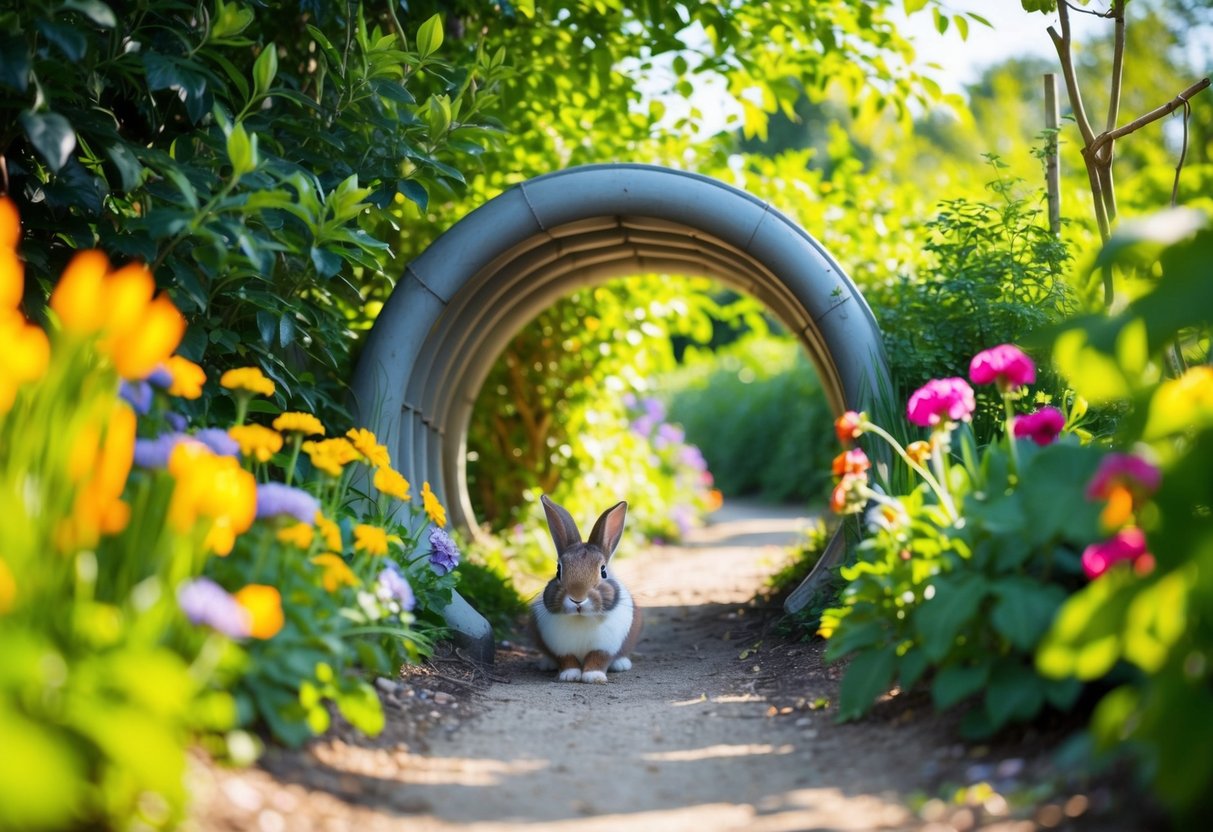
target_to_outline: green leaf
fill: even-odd
[[[79,62],[84,56],[87,50],[87,41],[83,32],[75,26],[53,23],[44,19],[39,19],[36,24],[39,33],[58,48],[68,60],[74,63]]]
[[[313,247],[310,252],[310,259],[318,274],[325,278],[329,278],[338,273],[342,266],[343,262],[342,258],[331,250]]]
[[[435,52],[441,45],[443,41],[443,22],[440,14],[435,14],[419,27],[416,42],[418,51],[423,59]]]
[[[1074,677],[1084,680],[1096,679],[1108,672],[1120,657],[1122,648],[1122,637],[1128,605],[1134,596],[1134,577],[1125,570],[1113,569],[1071,596],[1059,609],[1050,629],[1036,650],[1036,667],[1042,675],[1052,678]]]
[[[69,161],[76,146],[76,135],[70,122],[63,116],[55,112],[35,113],[26,109],[20,116],[20,120],[29,141],[43,158],[52,171],[57,172]]]
[[[931,585],[935,588],[934,597],[923,602],[913,613],[915,627],[922,638],[923,648],[929,658],[937,662],[946,656],[978,610],[988,591],[986,580],[977,575],[942,576]]]
[[[898,682],[903,691],[912,689],[929,666],[929,660],[924,652],[916,646],[912,646],[901,656],[898,677]]]
[[[992,592],[997,598],[991,614],[991,621],[997,631],[1021,651],[1032,651],[1050,624],[1057,610],[1066,597],[1065,590],[1054,584],[1044,584],[1026,577],[1012,577],[995,582],[992,586]]]
[[[28,87],[30,67],[30,55],[28,45],[25,38],[15,33],[0,34],[0,84],[24,93]]]
[[[950,18],[943,14],[938,7],[932,9],[935,27],[939,34],[945,34],[950,24]]]
[[[137,187],[142,177],[143,167],[137,158],[125,144],[119,141],[105,146],[105,153],[114,165],[118,172],[122,191],[129,191]]]
[[[990,675],[991,668],[989,662],[975,666],[949,666],[939,671],[934,678],[931,689],[933,701],[937,709],[948,709],[980,691],[985,685]]]
[[[337,706],[342,715],[356,728],[369,736],[374,736],[381,732],[385,724],[385,719],[380,700],[372,687],[363,682],[358,682],[354,687],[340,691],[336,699]]]
[[[257,325],[262,342],[268,346],[273,344],[277,332],[278,326],[277,322],[273,315],[269,312],[264,310],[258,310],[255,316]]]
[[[854,658],[848,666],[841,683],[839,697],[839,720],[844,721],[862,716],[871,706],[877,697],[888,691],[892,682],[897,657],[895,647],[888,646],[880,650],[861,653]]]
[[[1045,682],[1029,669],[1011,662],[1003,662],[995,670],[990,679],[985,698],[985,707],[994,729],[999,728],[1008,723],[1027,721],[1036,715],[1043,705]]]
[[[282,315],[279,321],[279,345],[284,348],[290,346],[294,341],[296,331],[296,327],[294,315],[289,313]]]
[[[829,662],[856,651],[885,641],[888,636],[883,621],[870,619],[854,624],[855,616],[849,615],[841,620],[838,627],[827,643],[826,657]]]
[[[909,15],[919,11],[926,7],[928,0],[904,0],[903,6],[906,14]]]
[[[80,12],[101,28],[113,28],[118,24],[115,15],[109,6],[99,0],[65,0],[63,8]]]
[[[955,15],[952,19],[959,33],[962,40],[967,41],[969,33],[969,23],[967,18],[962,15]]]
[[[262,49],[253,66],[254,97],[261,98],[268,94],[278,69],[278,61],[277,48],[275,42],[271,42]]]
[[[232,179],[238,179],[242,176],[255,170],[258,164],[256,136],[249,137],[242,123],[238,123],[232,129],[227,138],[227,154],[232,167]]]

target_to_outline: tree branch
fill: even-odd
[[[1169,114],[1189,101],[1192,97],[1210,86],[1211,79],[1207,77],[1193,84],[1182,92],[1169,102],[1142,116],[1124,126],[1102,134],[1093,140],[1083,152],[1096,153],[1117,139],[1132,133],[1153,122]]]
[[[1074,117],[1084,141],[1084,146],[1088,146],[1094,141],[1095,135],[1086,114],[1080,90],[1077,81],[1071,53],[1071,33],[1067,7],[1064,3],[1057,6],[1061,28],[1060,36],[1052,26],[1048,27],[1047,31],[1057,51]]]

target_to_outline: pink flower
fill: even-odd
[[[1158,489],[1161,479],[1161,473],[1157,467],[1138,456],[1132,454],[1110,453],[1105,456],[1087,488],[1086,493],[1087,498],[1092,500],[1107,499],[1119,488],[1125,488],[1133,495],[1135,504],[1139,503]]]
[[[1053,407],[1044,407],[1034,413],[1015,417],[1013,424],[1013,433],[1016,438],[1028,438],[1037,444],[1043,446],[1050,444],[1055,441],[1065,423],[1065,418],[1061,411]]]
[[[1034,383],[1036,378],[1035,365],[1029,357],[1014,345],[1004,344],[978,353],[972,360],[970,367],[970,379],[976,384],[985,384],[996,383],[1001,391],[1006,391]]]
[[[1141,530],[1135,527],[1128,527],[1123,529],[1110,539],[1099,543],[1092,544],[1085,549],[1081,558],[1083,569],[1089,579],[1097,578],[1118,562],[1128,561],[1136,564],[1140,559],[1143,565],[1152,567],[1154,562],[1153,556],[1148,552],[1144,535]]]
[[[834,476],[841,477],[848,474],[863,475],[870,467],[870,462],[863,450],[857,448],[842,452],[833,460],[832,469]]]
[[[973,390],[963,379],[956,377],[931,380],[912,394],[908,402],[907,417],[914,424],[925,427],[934,426],[943,420],[954,421],[968,421],[975,407],[975,399]]]

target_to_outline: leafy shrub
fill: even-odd
[[[685,427],[688,441],[701,448],[718,487],[727,495],[759,494],[768,499],[784,501],[820,500],[827,480],[826,470],[832,449],[831,414],[815,373],[801,346],[789,339],[750,337],[714,353],[688,349],[684,366],[661,384],[669,400],[671,418]]]
[[[1017,193],[1019,182],[1003,178],[1001,161],[990,155],[990,161],[999,177],[986,186],[1000,199],[992,203],[962,199],[946,200],[925,224],[923,248],[933,261],[914,271],[863,287],[880,325],[899,401],[927,379],[961,375],[965,368],[956,366],[957,356],[971,356],[992,343],[1022,343],[1029,334],[1057,321],[1074,306],[1065,278],[1070,255],[1065,243],[1053,236],[1041,220],[1041,208]],[[1002,402],[983,398],[975,427],[980,438],[994,434]],[[1043,378],[1041,388],[1052,395],[1063,392],[1053,379]]]
[[[181,353],[216,370],[254,362],[278,383],[280,405],[295,399],[311,410],[339,413],[354,331],[367,325],[363,295],[390,287],[391,252],[384,236],[369,235],[367,211],[407,199],[425,208],[428,190],[444,191],[464,181],[457,168],[496,134],[481,117],[503,68],[500,59],[479,53],[458,69],[435,55],[444,35],[438,15],[406,32],[392,4],[217,3],[198,6],[176,0],[151,0],[121,21],[105,3],[22,3],[0,14],[5,37],[0,43],[0,122],[12,126],[1,146],[8,187],[23,211],[31,283],[45,292],[74,250],[99,244],[113,254],[144,261],[192,323]],[[26,304],[37,310],[42,298],[31,292]]]
[[[1098,404],[1119,399],[1133,404],[1117,438],[1118,446],[1152,452],[1160,462],[1162,480],[1151,500],[1148,491],[1133,487],[1109,500],[1111,542],[1133,537],[1150,554],[1137,557],[1157,565],[1152,571],[1117,562],[1062,606],[1036,657],[1040,672],[1051,678],[1092,680],[1129,671],[1129,680],[1106,695],[1096,707],[1089,729],[1099,750],[1124,752],[1137,761],[1141,776],[1174,812],[1179,826],[1197,828],[1213,811],[1208,785],[1213,776],[1213,730],[1206,716],[1213,711],[1213,624],[1208,613],[1213,607],[1213,519],[1209,471],[1213,461],[1213,373],[1207,363],[1180,370],[1174,378],[1161,375],[1165,353],[1185,332],[1203,333],[1198,343],[1207,362],[1213,293],[1208,277],[1213,261],[1213,234],[1207,216],[1181,210],[1123,224],[1093,264],[1096,269],[1112,265],[1141,268],[1135,300],[1114,316],[1087,316],[1070,322],[1054,343],[1054,357],[1061,371],[1077,390]]]
[[[1062,414],[1049,427],[1027,436],[1038,415],[1011,417],[1013,403],[1036,373],[1024,354],[1005,345],[990,353],[1015,356],[1019,376],[997,378],[1007,410],[1006,437],[977,453],[971,431],[956,428],[971,419],[975,406],[973,390],[960,378],[930,382],[912,396],[908,410],[912,422],[931,427],[930,438],[905,448],[860,414],[848,413],[839,419],[839,436],[849,441],[865,433],[884,437],[921,479],[918,488],[901,498],[887,497],[867,487],[868,460],[862,450],[845,451],[832,466],[839,481],[830,503],[841,513],[861,512],[869,499],[875,501],[866,518],[872,534],[858,546],[856,562],[839,571],[846,582],[838,606],[823,613],[821,632],[829,638],[828,659],[851,656],[840,690],[840,719],[858,718],[895,682],[905,691],[929,677],[934,705],[941,710],[975,698],[979,704],[966,713],[962,729],[972,737],[986,737],[1012,722],[1031,720],[1047,705],[1068,710],[1082,689],[1074,679],[1051,680],[1034,672],[1034,651],[1060,604],[1083,583],[1079,552],[1098,537],[1099,509],[1085,498],[1081,488],[1098,465],[1101,453],[1069,436],[1055,443]],[[996,379],[981,374],[981,355],[973,364],[972,377],[983,384]]]

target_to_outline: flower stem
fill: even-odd
[[[1004,408],[1006,413],[1005,426],[1005,434],[1010,448],[1011,474],[1017,478],[1019,463],[1017,444],[1014,434],[1013,425],[1015,414],[1012,391],[1003,391]]]
[[[907,464],[914,471],[921,476],[935,494],[940,503],[945,509],[951,519],[956,519],[956,514],[954,504],[950,496],[943,487],[940,480],[935,477],[932,473],[912,459],[898,441],[882,428],[871,422],[865,421],[863,427],[864,433],[873,433],[885,440]]]
[[[285,474],[285,485],[290,486],[292,482],[301,448],[303,436],[301,433],[295,433],[292,438],[292,447]]]

